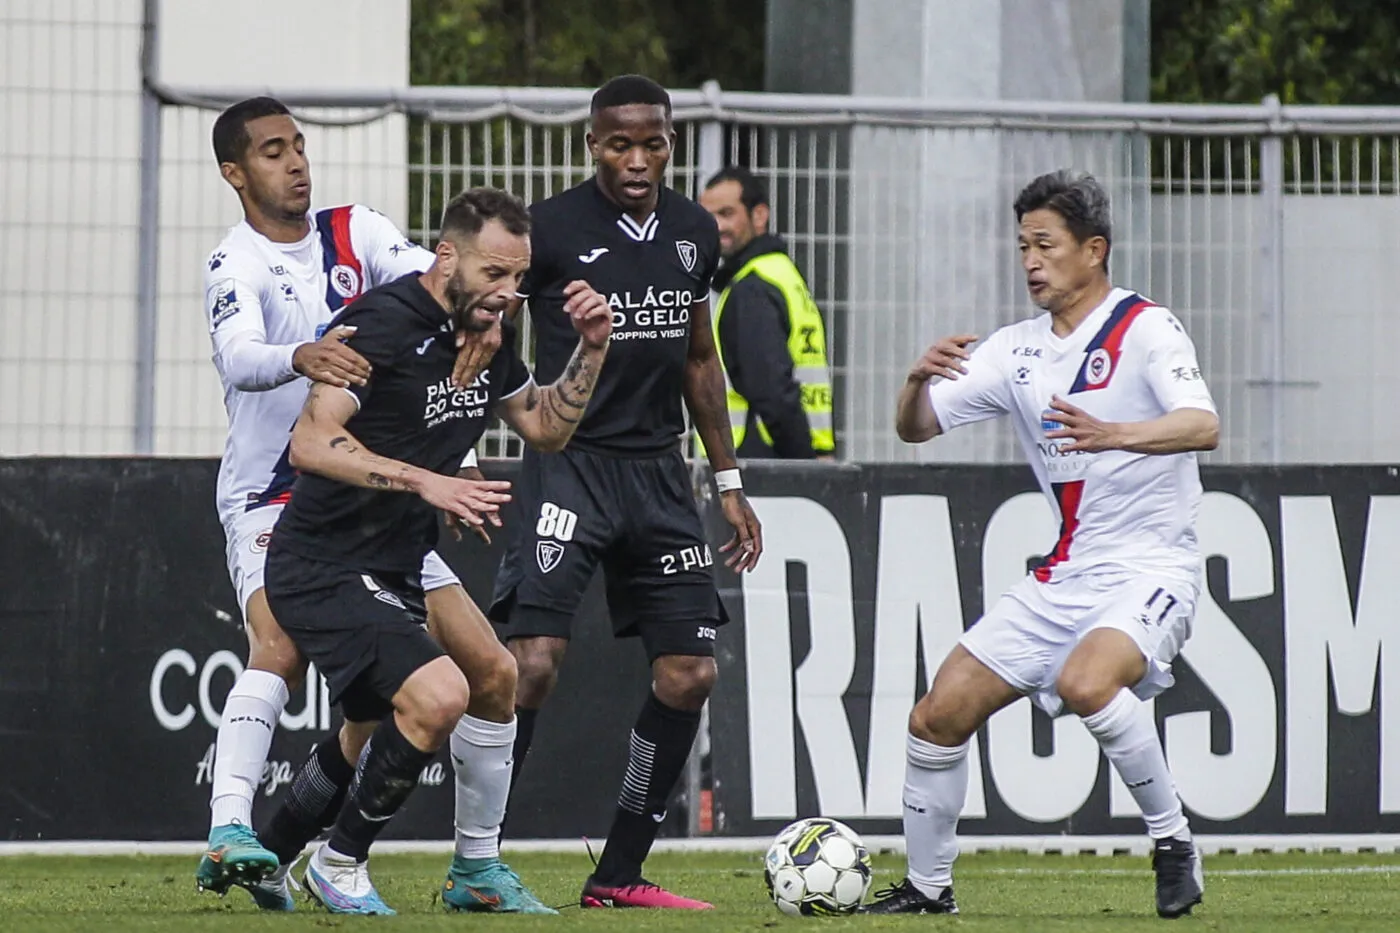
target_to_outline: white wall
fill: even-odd
[[[141,0],[0,0],[0,310],[0,455],[129,453],[133,447],[140,87]],[[408,0],[247,0],[233,5],[212,0],[163,0],[158,53],[162,78],[169,83],[245,87],[394,87],[408,84]],[[225,420],[200,306],[200,263],[239,215],[237,200],[219,178],[208,140],[215,112],[166,107],[163,116],[156,453],[211,454],[221,451]],[[394,116],[357,129],[327,129],[306,125],[316,205],[363,201],[406,224],[407,193],[405,120]]]

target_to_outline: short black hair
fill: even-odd
[[[451,199],[444,209],[441,221],[439,239],[475,237],[489,220],[497,220],[513,235],[524,236],[530,233],[531,219],[525,204],[520,198],[501,189],[485,187],[475,187],[462,192]]]
[[[728,166],[715,174],[706,183],[705,188],[708,190],[728,181],[738,182],[741,190],[741,201],[747,211],[752,211],[756,206],[769,204],[766,186],[747,169],[741,166]]]
[[[590,109],[590,116],[596,116],[601,110],[633,104],[658,105],[663,107],[668,120],[672,114],[672,106],[670,96],[662,86],[653,80],[641,75],[629,74],[614,77],[601,86],[592,97]]]
[[[1015,200],[1014,209],[1018,224],[1027,213],[1045,208],[1058,214],[1079,243],[1095,236],[1103,237],[1110,250],[1112,241],[1110,201],[1107,193],[1092,175],[1062,169],[1037,177],[1024,187]],[[1105,270],[1109,253],[1105,251]]]
[[[218,163],[239,162],[251,142],[247,127],[248,123],[263,117],[277,115],[290,115],[289,109],[273,97],[261,96],[239,101],[223,111],[215,121],[212,132],[213,149]]]

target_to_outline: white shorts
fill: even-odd
[[[225,523],[227,565],[240,610],[246,619],[246,608],[249,597],[264,586],[264,570],[267,548],[273,528],[283,509],[283,505],[268,505],[246,512],[238,513]],[[459,583],[459,579],[435,551],[430,551],[423,561],[421,580],[424,592]]]
[[[1128,634],[1140,648],[1147,662],[1147,673],[1132,690],[1140,699],[1152,698],[1175,683],[1170,664],[1190,636],[1200,584],[1172,576],[1116,572],[1078,576],[1061,582],[1042,584],[1029,575],[1011,589],[959,640],[965,649],[1018,691],[1031,697],[1033,702],[1054,717],[1064,708],[1054,685],[1070,653],[1089,632],[1099,628],[1112,628]]]

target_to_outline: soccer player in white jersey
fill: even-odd
[[[291,431],[307,397],[308,379],[341,387],[366,384],[370,364],[342,343],[354,330],[325,328],[340,309],[370,288],[429,268],[434,254],[406,240],[388,218],[358,204],[311,212],[311,183],[303,136],[285,105],[262,96],[237,103],[220,115],[213,129],[213,146],[223,177],[237,192],[245,215],[208,259],[204,291],[216,365],[223,383],[230,430],[218,477],[218,511],[225,530],[228,566],[250,643],[249,663],[228,694],[217,734],[208,848],[195,873],[199,887],[224,893],[234,883],[247,888],[264,909],[292,909],[285,876],[305,843],[334,822],[372,724],[328,737],[316,747],[261,839],[251,829],[252,800],[259,786],[275,726],[293,687],[306,675],[306,663],[272,616],[263,591],[263,571],[268,541],[296,477],[286,453]],[[423,565],[422,587],[433,633],[468,676],[472,703],[451,739],[457,786],[457,847],[450,879],[457,901],[473,909],[548,912],[498,858],[499,827],[508,794],[514,736],[515,663],[442,558],[431,552]]]
[[[956,913],[951,871],[957,853],[956,826],[968,786],[968,740],[993,713],[1025,695],[1053,716],[1065,710],[1079,716],[1135,797],[1154,843],[1157,912],[1164,918],[1187,914],[1203,897],[1202,867],[1146,700],[1172,684],[1171,662],[1189,636],[1203,569],[1194,526],[1202,494],[1195,452],[1215,448],[1220,424],[1189,338],[1173,313],[1132,292],[1111,286],[1108,271],[1111,234],[1108,196],[1093,178],[1061,171],[1034,179],[1015,199],[1022,264],[1031,298],[1046,314],[1001,328],[969,354],[974,335],[940,340],[915,363],[897,403],[897,432],[905,442],[921,443],[962,425],[1008,414],[1040,485],[1060,521],[1060,537],[1038,567],[997,601],[954,647],[910,715],[903,805],[908,875],[864,909],[871,913]]]

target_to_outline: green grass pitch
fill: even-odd
[[[435,896],[448,857],[421,855],[377,855],[371,864],[380,892],[401,914],[392,918],[334,917],[301,900],[295,915],[259,915],[244,891],[235,888],[225,899],[194,891],[194,857],[0,857],[0,931],[319,931],[332,928],[416,931],[495,930],[715,931],[793,929],[807,923],[825,930],[1102,931],[1161,929],[1152,907],[1152,875],[1146,858],[1001,854],[964,855],[956,871],[961,917],[843,918],[788,918],[779,914],[764,895],[759,855],[722,853],[658,853],[647,866],[650,878],[686,894],[711,900],[719,909],[702,913],[565,909],[560,917],[489,917],[445,914]],[[1400,928],[1400,855],[1297,854],[1208,856],[1206,902],[1191,917],[1175,922],[1172,930],[1268,931],[1394,931]],[[509,860],[548,904],[574,904],[589,863],[577,855],[514,853]],[[877,856],[875,889],[899,878],[902,858]]]

